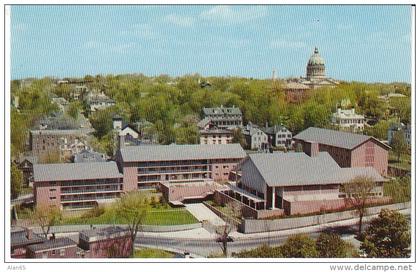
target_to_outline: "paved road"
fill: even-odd
[[[194,203],[192,204],[185,204],[186,209],[199,221],[201,222],[203,221],[207,221],[211,223],[212,225],[217,226],[222,226],[225,224],[223,220],[219,217],[212,211],[203,204],[201,203]]]

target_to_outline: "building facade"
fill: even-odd
[[[131,239],[130,230],[116,226],[98,229],[84,230],[79,233],[79,247],[84,250],[84,258],[126,258],[130,256],[131,252],[131,247],[132,243]]]
[[[233,128],[242,126],[242,114],[241,110],[237,107],[233,106],[234,107],[227,107],[221,106],[216,108],[203,108],[204,118],[208,118],[208,120],[212,122],[215,126],[221,129],[229,128]]]
[[[248,158],[241,164],[242,175],[237,187],[232,186],[227,190],[221,192],[226,196],[234,198],[247,206],[257,211],[266,210],[272,210],[271,214],[280,215],[308,214],[321,211],[336,210],[346,208],[345,194],[340,189],[342,185],[358,177],[370,177],[375,183],[375,187],[372,191],[371,198],[378,202],[383,201],[383,184],[385,180],[373,167],[341,168],[326,151],[309,156],[303,152],[292,153],[275,152],[271,153],[250,154]]]
[[[210,144],[208,145],[217,144],[228,144],[232,143],[233,134],[232,130],[225,129],[221,129],[213,128],[214,129],[200,130],[200,144]]]
[[[266,133],[256,125],[249,122],[242,130],[242,134],[243,134],[247,143],[247,148],[254,150],[264,150],[268,149],[268,137]]]
[[[353,132],[362,131],[363,131],[365,123],[365,119],[364,115],[356,114],[354,107],[353,109],[345,110],[339,108],[338,107],[337,112],[333,113],[331,121],[332,121],[332,124],[340,128],[341,129]]]
[[[124,191],[129,191],[147,187],[156,186],[160,183],[176,184],[182,183],[187,184],[191,182],[205,182],[219,180],[228,180],[230,171],[236,167],[238,163],[247,156],[239,144],[217,145],[159,145],[133,146],[125,147],[119,150],[116,155],[120,170],[122,171],[124,178]]]
[[[289,103],[299,103],[305,100],[309,95],[310,87],[304,84],[297,82],[287,82],[284,88],[286,99]]]
[[[122,175],[118,170],[116,162],[91,162],[87,163],[46,164],[39,164],[34,166],[34,197],[36,206],[55,206],[64,209],[77,209],[90,208],[104,202],[110,202],[118,198],[123,190],[123,182]]]
[[[265,126],[264,131],[268,137],[268,140],[271,146],[279,148],[279,147],[288,149],[292,147],[292,134],[285,126],[281,125],[276,125],[271,127]]]
[[[66,237],[62,237],[64,238],[59,238],[47,240],[42,243],[33,245],[27,246],[26,254],[26,258],[33,258],[37,259],[44,258],[77,258],[79,249],[76,242]]]
[[[328,152],[340,167],[373,167],[383,176],[387,176],[389,146],[372,137],[364,135],[346,132],[317,128],[311,127],[294,136],[296,146],[300,145],[305,153],[310,154],[314,152]]]

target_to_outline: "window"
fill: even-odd
[[[55,195],[54,197],[50,197],[50,200],[56,200],[56,199]]]
[[[54,188],[49,189],[50,192],[55,192],[57,190]]]
[[[56,250],[52,250],[51,253],[53,255],[57,254],[56,253]]]

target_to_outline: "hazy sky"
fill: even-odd
[[[274,67],[280,77],[305,76],[306,64],[316,45],[325,59],[327,75],[336,79],[374,82],[411,81],[411,6],[406,5],[382,6],[268,6],[248,5],[244,6],[178,5],[172,6],[158,5],[154,6],[12,6],[11,21],[11,48],[12,78],[55,76],[61,77],[93,74],[142,73],[146,75],[168,74],[173,76],[194,73],[199,73],[205,76],[241,76],[259,78],[270,78]]]

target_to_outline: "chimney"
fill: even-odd
[[[267,130],[268,128],[268,122],[266,120],[265,126]]]
[[[27,228],[26,229],[26,238],[29,240],[31,240],[33,236],[33,231],[31,229]]]
[[[316,157],[319,153],[319,144],[316,142],[305,142],[303,148],[304,153],[309,156],[312,157]]]

